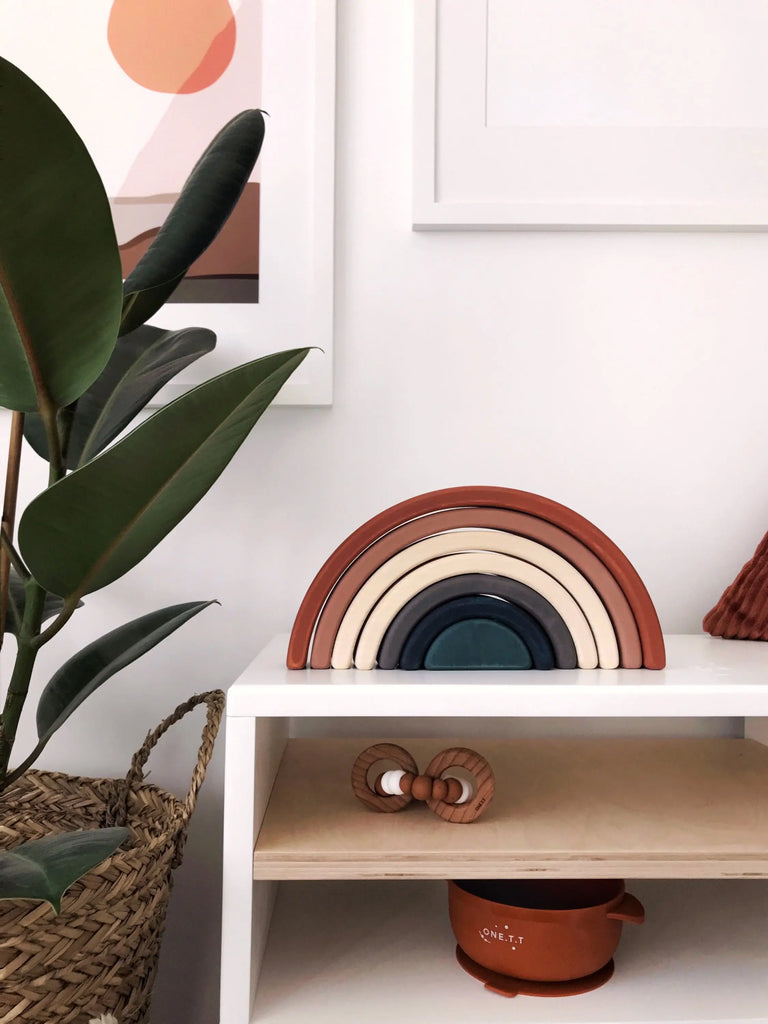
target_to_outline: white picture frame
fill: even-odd
[[[549,22],[542,5],[522,0],[415,0],[415,26],[413,226],[415,230],[464,229],[608,228],[761,229],[768,227],[768,105],[758,103],[768,86],[768,9],[757,0],[738,0],[738,12],[730,4],[685,0],[683,6],[702,16],[662,35],[662,18],[679,16],[678,4],[651,0],[548,0]],[[658,55],[649,49],[651,66],[658,58],[661,80],[680,90],[679,103],[665,106],[663,89],[652,80],[636,111],[630,102],[617,103],[607,90],[625,86],[630,73],[619,59],[589,62],[590,30],[595,32],[594,52],[611,55],[610,19],[617,10],[633,17],[647,48],[660,39]],[[584,48],[573,62],[589,69],[590,88],[603,86],[604,109],[583,111],[556,76],[568,74],[569,46]],[[717,49],[715,62],[696,50],[697,35],[707,30]],[[518,105],[505,99],[525,74],[527,91]],[[567,14],[577,28],[574,44],[553,14]],[[617,46],[637,46],[637,31],[625,38],[616,37]],[[713,114],[700,100],[702,82],[710,92]],[[517,10],[524,31],[515,35],[508,30]],[[502,25],[511,52],[508,56],[498,43]],[[524,34],[539,17],[541,30]],[[637,66],[644,56],[626,50]],[[548,67],[556,69],[549,81],[542,78]],[[531,82],[553,87],[532,91]],[[536,121],[537,103],[544,112]]]
[[[315,349],[281,389],[275,405],[332,405],[333,396],[333,346],[336,0],[263,0],[262,107],[269,114],[261,157],[259,304],[227,305],[170,303],[153,321],[172,329],[194,324],[213,328],[218,338],[216,350],[186,370],[160,392],[155,401],[161,405],[212,375],[269,352],[307,346]]]

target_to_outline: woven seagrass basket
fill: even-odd
[[[58,917],[48,904],[25,901],[0,901],[0,1024],[81,1024],[110,1011],[121,1024],[146,1024],[174,870],[181,862],[187,829],[212,752],[224,707],[224,692],[213,691],[190,698],[149,734],[134,758],[126,779],[85,778],[31,769],[0,796],[0,849],[53,833],[113,825],[128,825],[133,835],[122,848],[66,891]],[[183,801],[155,786],[143,782],[143,768],[152,748],[172,724],[202,702],[207,705],[207,717],[188,795]]]

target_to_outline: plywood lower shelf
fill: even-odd
[[[752,741],[725,739],[590,739],[530,739],[495,741],[402,741],[422,766],[445,744],[476,745],[493,766],[497,782],[495,800],[482,818],[470,825],[451,825],[439,820],[423,806],[412,806],[397,814],[376,814],[365,809],[352,795],[348,780],[353,761],[369,741],[342,739],[296,739],[288,742],[254,852],[255,879],[325,879],[491,877],[525,876],[671,878],[768,877],[768,747]]]
[[[644,880],[631,882],[627,887],[646,904],[646,924],[626,927],[616,955],[614,978],[598,991],[558,1000],[518,996],[513,1001],[487,992],[457,966],[454,956],[455,943],[448,922],[446,885],[436,882],[321,882],[281,884],[251,1024],[384,1024],[438,1021],[442,1024],[613,1024],[768,1024],[768,882],[750,880],[665,882]]]

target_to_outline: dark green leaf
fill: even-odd
[[[184,603],[158,610],[135,619],[102,636],[69,659],[54,675],[43,690],[37,709],[37,732],[42,746],[84,701],[90,695],[109,678],[144,654],[213,602],[208,601]]]
[[[74,469],[93,458],[114,440],[167,382],[201,356],[213,350],[217,338],[212,331],[201,328],[189,328],[177,331],[166,331],[156,327],[145,325],[118,340],[111,358],[102,374],[78,401],[74,409],[65,458],[67,469]],[[25,417],[25,437],[39,455],[47,459],[47,441],[41,417],[35,414]]]
[[[107,362],[117,336],[121,313],[122,278],[119,254],[106,193],[89,154],[71,124],[48,96],[16,67],[0,57],[0,351],[0,406],[22,411],[37,410],[39,396],[47,392],[56,407],[70,404],[94,381]]]
[[[8,851],[0,851],[0,900],[19,899],[46,900],[56,913],[60,913],[62,896],[72,884],[116,851],[130,834],[130,829],[117,827],[59,834],[28,842]]]
[[[213,378],[160,410],[101,455],[47,489],[32,501],[21,518],[18,535],[22,556],[33,575],[45,589],[69,599],[100,589],[130,570],[158,544],[210,488],[290,375],[305,358],[308,349],[296,349],[263,357]]]
[[[147,251],[126,280],[124,287],[126,300],[121,333],[134,329],[160,308],[191,266],[208,247],[226,222],[244,189],[260,151],[264,135],[264,119],[261,110],[246,110],[237,115],[214,138],[194,167],[171,211]]]
[[[38,455],[42,458],[48,461],[48,447],[44,424],[41,416],[36,413],[29,413],[25,415],[24,426],[24,438]]]
[[[120,328],[120,334],[125,335],[135,330],[142,325],[163,306],[166,301],[185,277],[188,267],[182,272],[172,279],[141,291],[134,291],[124,295]]]

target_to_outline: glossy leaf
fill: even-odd
[[[246,110],[237,115],[218,133],[195,165],[171,211],[148,249],[126,280],[124,285],[125,301],[121,334],[136,328],[160,308],[184,276],[189,268],[208,247],[226,222],[244,189],[260,151],[264,136],[264,119],[261,110]]]
[[[154,611],[129,622],[107,633],[70,658],[53,676],[43,690],[37,709],[37,732],[42,746],[84,701],[89,696],[113,675],[146,653],[214,601],[184,603]]]
[[[119,335],[125,335],[135,330],[142,325],[160,309],[185,277],[188,267],[171,279],[149,288],[124,294]]]
[[[307,348],[271,354],[211,379],[160,410],[92,462],[83,466],[36,497],[22,515],[18,532],[20,551],[32,574],[45,589],[69,599],[100,589],[130,570],[158,544],[210,488],[289,376],[306,357]]]
[[[65,461],[68,470],[76,468],[97,455],[118,436],[166,383],[197,359],[213,350],[216,342],[216,335],[208,329],[196,328],[168,331],[152,326],[145,325],[119,339],[108,364],[100,376],[78,401],[73,412]],[[36,452],[44,458],[48,457],[45,432],[41,416],[32,414],[25,418],[24,435]]]
[[[41,416],[36,413],[29,413],[25,415],[24,426],[24,437],[27,442],[39,456],[47,461],[49,459],[47,441],[44,424]],[[69,408],[74,409],[74,405]]]
[[[47,901],[58,914],[61,909],[61,898],[72,884],[114,853],[130,834],[130,830],[122,826],[52,835],[22,844],[12,850],[0,852],[0,900],[30,899]]]
[[[120,259],[107,197],[95,166],[76,131],[52,100],[16,67],[0,57],[0,319],[0,406],[21,411],[36,411],[40,394],[47,393],[58,408],[72,403],[96,379],[109,358],[118,333],[122,300],[122,279]]]

